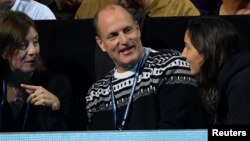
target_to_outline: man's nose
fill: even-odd
[[[121,35],[120,33],[120,40],[121,44],[126,44],[128,42],[128,38],[126,34],[122,33]]]

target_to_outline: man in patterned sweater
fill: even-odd
[[[116,67],[105,76],[92,85],[86,97],[86,107],[89,119],[88,130],[122,130],[151,129],[183,129],[202,128],[201,104],[196,87],[196,81],[190,75],[189,66],[181,56],[179,52],[171,50],[163,50],[159,52],[149,48],[143,47],[140,38],[141,35],[139,27],[133,16],[120,6],[114,5],[108,5],[99,10],[94,20],[94,24],[97,32],[96,40],[102,51],[107,53],[113,61]]]

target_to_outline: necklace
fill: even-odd
[[[3,111],[4,107],[5,99],[7,99],[7,89],[8,89],[7,85],[7,81],[5,79],[1,80],[3,81],[2,84],[3,91],[2,98],[0,105],[1,105],[0,108],[0,130],[2,130],[2,120],[4,115]],[[22,103],[26,106],[23,107],[25,107],[24,118],[22,124],[22,131],[25,131],[25,129],[29,113],[29,110],[30,104],[28,104]],[[17,90],[13,89],[13,92],[16,93],[16,91]],[[24,101],[23,98],[22,101]]]
[[[16,96],[14,99],[14,103],[18,106],[21,107],[22,106],[24,102],[23,98],[19,96],[15,88],[13,86],[12,89]]]

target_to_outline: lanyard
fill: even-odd
[[[126,108],[123,118],[121,125],[120,125],[118,129],[117,119],[117,115],[116,111],[117,107],[116,108],[116,103],[113,87],[112,82],[112,78],[114,74],[114,70],[113,73],[113,75],[111,75],[110,80],[111,97],[112,101],[113,113],[113,122],[114,128],[115,130],[120,129],[118,130],[123,130],[125,126],[128,114],[132,100],[135,90],[137,81],[139,77],[139,71],[142,66],[144,61],[146,57],[145,53],[144,52],[143,57],[138,64],[137,69],[136,67],[136,71],[133,81],[133,83],[131,92],[129,96],[129,100],[127,105]]]
[[[3,113],[3,109],[6,97],[7,97],[7,83],[5,79],[3,79],[2,86],[3,91],[2,95],[2,99],[0,105],[1,103],[0,110],[0,131],[2,127]],[[27,104],[26,107],[25,111],[24,120],[22,126],[22,131],[24,131],[27,121],[29,110],[30,104]]]

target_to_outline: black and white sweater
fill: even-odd
[[[201,127],[201,108],[199,96],[196,87],[196,80],[190,75],[189,66],[181,56],[179,52],[171,50],[161,50],[160,52],[149,48],[145,48],[146,54],[146,59],[142,67],[139,71],[139,77],[137,82],[132,104],[131,104],[127,120],[126,121],[125,129],[129,130],[140,129],[176,129],[199,128]],[[118,125],[120,125],[127,105],[129,96],[132,88],[136,65],[132,70],[121,74],[111,71],[104,77],[92,85],[86,97],[86,105],[89,121],[88,128],[91,130],[113,130],[113,114],[110,84],[110,78],[112,75],[112,83],[116,101],[117,109],[117,119]]]

